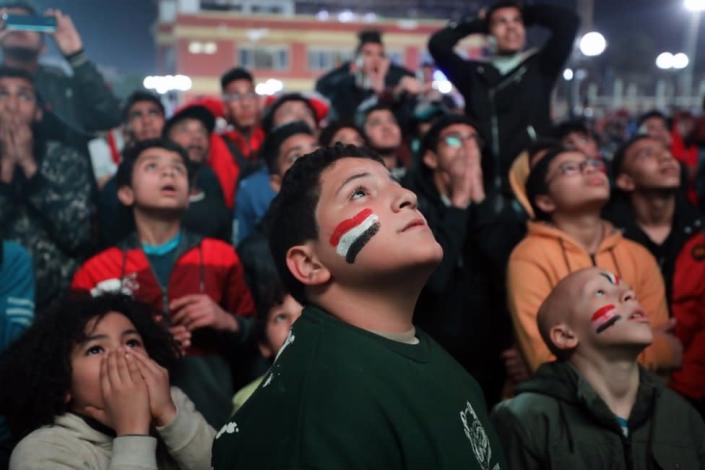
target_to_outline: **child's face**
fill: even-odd
[[[303,306],[291,296],[287,294],[282,303],[274,306],[270,309],[267,315],[267,323],[265,329],[265,333],[266,341],[259,345],[260,351],[265,358],[274,358],[285,341],[292,325],[301,315]]]
[[[587,276],[587,280],[579,293],[573,322],[580,341],[584,344],[588,343],[598,347],[610,345],[615,346],[624,345],[645,346],[651,343],[653,336],[648,317],[639,302],[630,286],[614,274],[604,271],[594,270]]]
[[[71,410],[85,415],[89,415],[85,410],[88,406],[100,409],[104,409],[100,380],[100,372],[101,362],[108,353],[120,347],[144,351],[143,341],[132,322],[122,314],[117,312],[109,312],[98,321],[94,318],[86,324],[84,331],[87,339],[80,343],[75,344],[70,356],[72,374],[69,401]],[[109,426],[111,423],[102,423]]]
[[[322,172],[320,180],[320,198],[315,212],[320,234],[314,246],[317,255],[338,281],[347,282],[369,282],[378,274],[387,275],[396,272],[409,274],[409,270],[419,269],[426,274],[442,259],[442,249],[435,239],[423,216],[417,209],[414,193],[402,187],[393,179],[384,165],[373,160],[360,158],[342,158]]]
[[[162,148],[154,147],[142,152],[135,163],[132,176],[132,187],[122,187],[119,194],[123,203],[129,206],[133,204],[139,208],[155,210],[184,210],[188,204],[189,189],[187,167],[179,154]]]
[[[575,151],[568,151],[560,154],[550,163],[546,178],[548,189],[548,194],[554,206],[553,210],[570,211],[575,208],[583,207],[587,204],[593,203],[599,206],[604,205],[609,198],[610,194],[609,184],[604,164],[601,160],[591,159],[581,152]]]

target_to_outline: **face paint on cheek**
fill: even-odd
[[[347,263],[352,264],[360,251],[380,229],[379,217],[368,208],[362,210],[358,214],[351,218],[343,221],[336,227],[330,239],[330,244],[336,248],[336,253],[344,257]]]
[[[609,304],[600,308],[594,312],[591,318],[592,323],[595,328],[596,333],[601,333],[612,326],[621,319],[621,316],[616,313],[615,305]]]

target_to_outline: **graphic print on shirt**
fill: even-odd
[[[501,470],[498,463],[491,467],[492,455],[492,450],[488,436],[470,402],[468,401],[465,409],[460,412],[460,417],[464,430],[466,436],[470,442],[472,450],[482,470]]]
[[[347,263],[352,264],[359,253],[362,249],[378,231],[380,227],[379,218],[371,209],[366,208],[353,217],[342,221],[335,229],[330,238],[330,244],[336,248],[336,253],[344,257]]]
[[[292,330],[290,329],[286,339],[277,353],[275,357],[274,362],[262,384],[262,388],[265,388],[270,385],[271,382],[275,375],[279,375],[279,372],[278,372],[280,365],[277,361],[283,351],[291,344],[295,341],[295,336]]]
[[[223,434],[230,434],[237,433],[239,432],[239,428],[236,422],[232,421],[233,422],[226,423],[218,432],[215,437],[216,440],[220,438]]]
[[[139,289],[139,284],[137,281],[137,272],[128,274],[122,278],[113,278],[104,280],[96,284],[90,291],[91,296],[95,297],[109,293],[120,293],[132,297]]]

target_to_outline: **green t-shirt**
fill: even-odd
[[[433,469],[500,470],[506,468],[496,435],[489,421],[480,387],[441,347],[422,331],[416,331],[420,344],[410,345],[390,340],[347,324],[314,307],[308,307],[294,325],[291,333],[274,364],[255,393],[217,434],[213,450],[214,469]]]

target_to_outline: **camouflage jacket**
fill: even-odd
[[[92,172],[89,160],[77,151],[57,142],[50,141],[36,146],[35,155],[39,170],[28,180],[18,169],[11,184],[0,183],[0,233],[3,239],[13,240],[23,245],[32,254],[36,281],[36,304],[38,308],[44,307],[69,285],[73,272],[81,260],[81,254],[86,252],[91,243],[92,235],[91,222],[95,212],[92,196]]]

